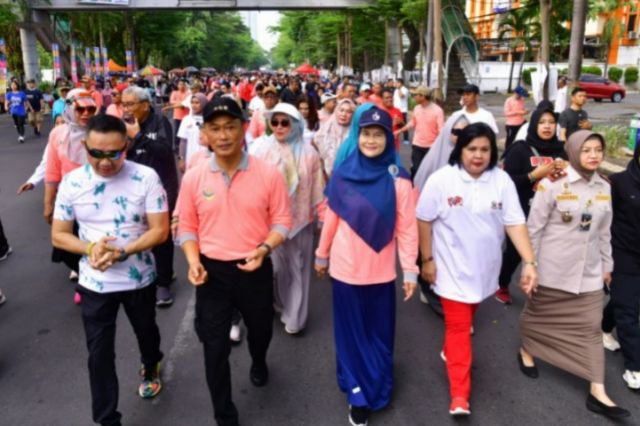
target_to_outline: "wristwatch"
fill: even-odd
[[[526,262],[528,261],[523,262],[525,266],[526,265],[531,265],[536,268],[538,267],[538,262],[534,260],[535,261],[530,261]]]
[[[126,261],[129,257],[129,256],[123,248],[121,248],[118,256],[115,260],[118,262],[122,262]]]
[[[272,253],[273,249],[268,243],[264,242],[260,244],[256,247],[259,248],[264,247],[267,251],[266,255],[264,256],[268,256]]]

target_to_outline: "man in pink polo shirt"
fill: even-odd
[[[525,116],[527,113],[525,106],[525,100],[528,96],[528,92],[521,86],[517,86],[514,91],[513,95],[509,97],[505,100],[504,106],[505,122],[506,134],[505,149],[509,147],[510,144],[514,142],[519,129],[520,129],[525,122]]]
[[[427,153],[442,129],[444,122],[444,112],[439,106],[431,101],[431,90],[425,86],[419,86],[413,93],[417,105],[415,106],[408,124],[393,133],[397,136],[410,129],[414,129],[411,160],[412,160],[411,173],[413,179],[419,167],[422,160]]]
[[[206,376],[218,425],[238,426],[238,412],[232,401],[229,357],[230,349],[229,331],[235,309],[241,313],[248,331],[247,341],[252,361],[249,380],[256,386],[264,386],[268,380],[266,354],[272,335],[273,313],[273,269],[269,254],[286,239],[292,223],[288,194],[284,179],[275,167],[243,151],[243,112],[233,99],[221,97],[208,102],[203,111],[202,136],[214,154],[211,159],[192,168],[184,175],[178,201],[179,219],[178,236],[189,266],[188,279],[196,287],[195,330],[204,348]]]

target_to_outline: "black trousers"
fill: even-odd
[[[19,135],[20,136],[24,136],[25,132],[25,128],[26,116],[22,116],[14,114],[12,114],[13,121]]]
[[[53,263],[63,263],[71,270],[77,273],[79,270],[79,262],[82,257],[82,255],[77,254],[53,247],[51,259]],[[78,237],[79,229],[78,222],[74,222],[73,229],[73,234]]]
[[[522,126],[523,125],[513,126],[507,125],[505,126],[506,132],[505,149],[512,143],[514,142],[516,137],[517,133]]]
[[[2,254],[7,250],[9,245],[5,234],[3,228],[2,223],[0,218],[0,254]]]
[[[423,159],[429,151],[430,148],[425,148],[412,145],[411,158],[411,178],[413,179],[418,170]]]
[[[75,288],[82,296],[82,316],[89,354],[88,364],[92,401],[92,416],[94,421],[104,426],[120,425],[121,414],[117,410],[119,388],[115,365],[115,343],[116,321],[119,308],[122,305],[137,338],[142,363],[146,369],[153,369],[163,356],[160,350],[160,334],[155,319],[155,285],[150,285],[138,290],[109,293],[96,293],[79,285]]]
[[[229,357],[231,347],[229,333],[235,308],[242,314],[247,330],[247,340],[250,354],[254,365],[266,366],[266,353],[272,337],[273,319],[273,267],[270,259],[266,259],[260,269],[250,273],[244,272],[237,268],[238,261],[218,261],[201,256],[202,263],[208,273],[209,281],[196,288],[195,329],[204,349],[206,377],[211,396],[216,422],[221,426],[238,426],[238,412],[232,401],[231,380]]]
[[[173,120],[174,126],[174,146],[173,148],[175,153],[179,153],[179,144],[180,142],[178,136],[177,136],[181,123],[182,120],[175,119]]]
[[[174,244],[172,238],[169,237],[165,242],[153,247],[152,252],[154,256],[156,264],[157,278],[155,284],[160,287],[168,287],[171,283],[174,271],[173,267],[174,249]]]
[[[404,135],[404,140],[409,141],[410,141],[410,135],[408,130],[404,132],[403,137]],[[402,113],[405,126],[408,122],[407,119],[407,115],[409,115],[405,112],[403,113]]]
[[[503,251],[502,262],[498,283],[501,289],[506,289],[509,287],[512,277],[521,262],[521,258],[515,247],[509,238],[507,236],[505,250]]]
[[[618,338],[624,358],[624,364],[626,369],[633,371],[640,371],[640,325],[639,321],[640,309],[640,275],[634,275],[614,274],[611,286],[611,302],[613,309]]]

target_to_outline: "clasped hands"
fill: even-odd
[[[104,236],[92,246],[88,250],[87,254],[90,266],[95,269],[104,272],[115,263],[121,254],[122,249],[109,243],[117,238],[113,236]]]

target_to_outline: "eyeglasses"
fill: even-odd
[[[75,109],[75,111],[82,115],[83,114],[86,112],[87,112],[90,114],[95,114],[96,110],[97,112],[97,107],[95,106],[89,106],[85,107],[81,106],[76,106]]]
[[[276,127],[282,126],[282,127],[286,128],[290,126],[290,121],[287,119],[280,120],[274,119],[273,118],[270,122],[271,126],[275,128]]]
[[[106,151],[90,148],[87,146],[86,148],[88,153],[92,158],[99,159],[119,160],[123,155],[126,149],[126,144],[121,150]]]
[[[111,95],[114,96],[119,96],[120,94],[120,92],[112,92]]]
[[[141,101],[137,101],[133,102],[124,102],[121,104],[123,107],[124,108],[131,108],[135,106],[137,104],[141,103]]]

